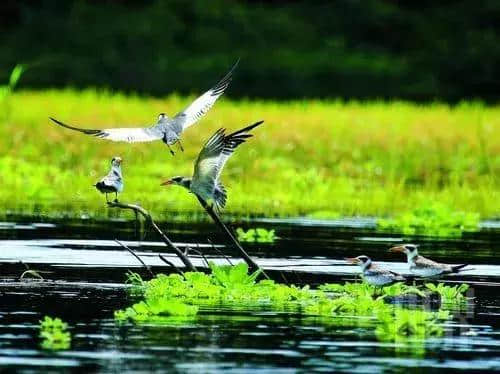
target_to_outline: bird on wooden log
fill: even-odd
[[[108,197],[108,193],[115,193],[115,202],[118,202],[117,195],[123,191],[124,185],[121,168],[122,160],[120,157],[114,157],[111,161],[111,169],[109,173],[93,186],[97,187],[95,188],[106,195],[106,201],[109,202]]]

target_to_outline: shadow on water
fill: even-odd
[[[490,275],[474,277],[473,296],[466,309],[455,311],[453,321],[446,324],[444,336],[420,342],[383,342],[376,339],[373,329],[356,322],[339,321],[334,318],[305,317],[292,311],[274,311],[265,306],[257,308],[203,308],[198,316],[188,319],[167,319],[160,325],[116,324],[113,319],[113,311],[130,305],[133,301],[127,294],[123,281],[126,269],[139,270],[139,265],[129,254],[112,245],[112,240],[136,241],[134,222],[125,221],[103,222],[59,221],[39,223],[19,220],[0,224],[0,270],[4,278],[0,285],[0,367],[27,372],[42,368],[54,371],[80,370],[84,372],[154,371],[209,372],[224,370],[293,372],[300,371],[374,372],[480,370],[494,370],[500,368],[500,295],[497,283],[500,278],[500,230],[490,228],[458,239],[411,237],[379,232],[354,220],[343,225],[275,220],[235,223],[232,227],[275,229],[279,238],[273,243],[244,243],[250,253],[271,268],[285,269],[314,269],[318,272],[290,279],[293,283],[329,281],[320,269],[341,269],[352,280],[357,270],[342,263],[342,257],[366,254],[380,261],[388,261],[395,266],[404,266],[403,260],[387,253],[389,245],[403,241],[421,243],[423,252],[438,260],[453,262],[468,262],[481,269],[490,269]],[[71,349],[56,353],[39,350],[38,321],[45,315],[59,316],[69,323],[72,336]],[[168,233],[174,241],[184,243],[207,243],[207,237],[219,246],[225,242],[208,223],[186,224],[168,224]],[[157,253],[165,249],[151,232],[135,248],[159,270],[169,270],[157,262]],[[18,277],[26,266],[51,273],[43,273],[45,278],[58,280],[19,282]],[[215,255],[209,245],[202,249],[209,255]],[[231,254],[230,248],[221,248],[224,252]]]

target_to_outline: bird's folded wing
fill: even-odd
[[[229,85],[232,79],[234,70],[238,64],[239,60],[238,60],[231,69],[216,85],[199,97],[181,112],[176,115],[173,119],[176,128],[181,132],[197,122],[200,118],[206,114],[215,103],[218,98],[223,94]]]
[[[414,261],[415,264],[421,267],[426,268],[430,267],[433,268],[435,267],[438,268],[447,266],[439,263],[419,255]]]
[[[164,135],[162,131],[156,126],[145,128],[120,128],[104,129],[100,130],[96,129],[87,129],[79,128],[66,124],[51,117],[49,117],[52,121],[61,126],[72,130],[81,132],[85,134],[94,136],[116,142],[127,142],[131,143],[138,142],[149,142],[162,139]]]

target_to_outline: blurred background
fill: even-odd
[[[166,0],[135,1],[119,0],[95,1],[88,0],[58,1],[3,0],[0,4],[0,81],[6,81],[13,66],[19,62],[35,68],[27,70],[19,86],[34,88],[61,87],[103,87],[115,90],[159,96],[175,91],[185,94],[207,87],[240,56],[242,60],[238,75],[229,93],[232,97],[257,97],[279,99],[304,98],[398,98],[425,101],[438,99],[452,102],[473,97],[493,102],[500,96],[500,2],[494,0],[474,1],[398,1],[394,0],[280,1],[241,1],[222,0],[200,1]]]
[[[175,175],[189,175],[202,144],[219,127],[233,129],[264,119],[266,124],[255,131],[256,136],[229,161],[222,178],[229,191],[226,214],[260,216],[304,216],[322,218],[364,216],[395,218],[409,230],[430,224],[451,227],[455,233],[477,228],[479,220],[500,218],[500,25],[500,1],[397,1],[393,0],[281,1],[220,0],[202,1],[160,0],[140,1],[106,0],[0,1],[0,185],[0,215],[12,212],[33,215],[109,216],[103,197],[92,186],[108,171],[110,158],[119,154],[124,160],[125,200],[137,202],[168,220],[171,212],[200,212],[197,201],[180,189],[159,188],[159,181]],[[240,57],[231,86],[207,115],[183,135],[184,152],[172,157],[162,142],[147,144],[110,143],[61,128],[48,121],[50,116],[80,127],[97,128],[150,126],[161,112],[175,115],[221,78]]]

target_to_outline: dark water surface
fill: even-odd
[[[479,233],[466,235],[458,239],[407,238],[394,234],[374,232],[368,221],[352,220],[338,223],[276,220],[237,224],[233,226],[274,228],[280,238],[273,244],[244,244],[251,254],[277,277],[281,269],[288,281],[295,283],[314,283],[355,278],[356,268],[344,265],[342,257],[366,254],[399,270],[406,268],[403,259],[386,252],[390,245],[404,241],[421,244],[423,253],[435,259],[454,263],[469,262],[475,269],[463,276],[447,278],[450,282],[468,280],[474,285],[470,295],[474,297],[465,308],[453,311],[454,319],[446,323],[444,336],[420,342],[404,342],[390,343],[378,341],[373,328],[360,326],[355,319],[304,317],[293,310],[276,312],[265,306],[249,308],[206,307],[193,319],[166,318],[162,325],[119,325],[113,321],[113,311],[133,303],[123,283],[127,269],[145,273],[135,259],[112,241],[116,238],[128,242],[155,271],[169,270],[158,260],[157,253],[165,250],[151,232],[137,246],[134,224],[126,221],[107,223],[74,221],[35,223],[28,220],[0,223],[0,370],[27,372],[39,370],[55,372],[77,371],[84,372],[213,372],[227,370],[235,372],[332,372],[361,373],[394,372],[491,371],[500,370],[500,231],[494,225],[486,227]],[[59,316],[69,323],[73,339],[70,350],[53,353],[39,349],[38,322],[44,315]],[[225,253],[232,254],[231,248],[223,248],[224,241],[211,224],[170,224],[167,230],[174,241],[182,243],[207,243],[207,237]],[[42,271],[45,281],[19,281],[19,275],[28,268]],[[199,248],[209,256],[221,256],[209,245]]]

